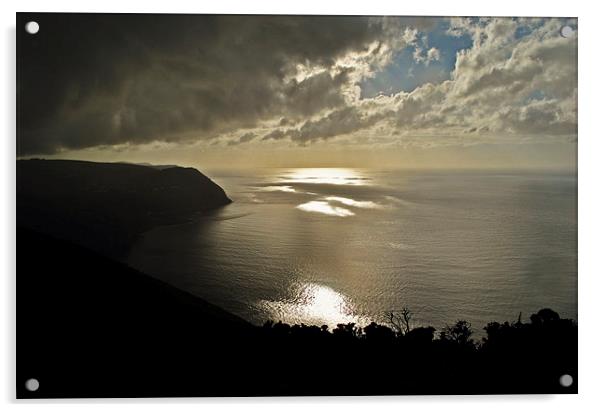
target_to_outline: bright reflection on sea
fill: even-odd
[[[345,168],[301,168],[287,170],[283,176],[283,181],[287,182],[296,183],[330,184],[337,185],[365,185],[367,180],[358,170]]]
[[[333,327],[339,323],[348,323],[352,322],[356,323],[360,320],[353,313],[353,307],[347,297],[326,286],[313,283],[303,283],[292,288],[293,299],[285,301],[261,301],[259,305],[270,313],[273,319],[277,319],[289,323],[300,323],[320,325],[325,324]]]
[[[284,192],[293,193],[297,191],[292,187],[288,185],[282,185],[280,186],[266,186],[259,188],[259,190],[269,192]]]
[[[383,206],[379,204],[372,201],[359,201],[349,198],[342,197],[336,196],[330,196],[325,198],[327,201],[340,203],[347,206],[359,208],[364,209],[373,209],[382,208]]]
[[[325,201],[309,201],[311,202],[304,203],[297,206],[298,209],[308,212],[312,212],[326,214],[326,215],[342,217],[354,216],[356,214],[349,210],[342,207],[332,205]]]

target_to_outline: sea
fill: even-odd
[[[126,260],[131,266],[211,302],[259,326],[268,320],[334,326],[342,322],[365,325],[372,321],[386,324],[391,313],[396,314],[406,307],[412,312],[412,326],[433,326],[440,329],[461,319],[469,321],[478,337],[489,322],[525,320],[540,308],[551,308],[562,316],[577,320],[577,174],[543,171],[503,171],[481,170],[459,171],[393,171],[346,168],[250,169],[238,172],[207,172],[208,176],[223,188],[234,203],[183,224],[157,227],[140,236]]]

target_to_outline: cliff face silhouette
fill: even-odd
[[[222,206],[231,202],[222,188],[194,168],[170,167],[157,168],[140,165],[117,163],[101,163],[66,160],[19,160],[17,164],[17,225],[26,227],[80,244],[107,255],[117,257],[124,253],[138,235],[154,226],[184,221],[195,214]]]
[[[391,317],[391,325],[371,324],[362,328],[352,324],[341,324],[335,328],[267,322],[263,327],[255,326],[207,302],[117,262],[114,257],[125,250],[138,233],[154,225],[175,222],[229,202],[223,190],[197,171],[179,168],[158,169],[134,165],[32,160],[18,162],[17,217],[17,397],[24,398],[89,397],[227,396],[314,395],[476,394],[481,393],[577,393],[577,327],[574,321],[562,318],[548,308],[533,314],[527,322],[491,323],[485,327],[486,338],[477,342],[472,339],[472,325],[462,320],[438,332],[433,327],[412,327],[407,311],[401,318]],[[570,388],[561,387],[558,379],[565,373],[576,379]],[[38,379],[41,387],[35,392],[27,391],[24,384],[30,378]]]

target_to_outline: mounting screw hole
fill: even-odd
[[[26,32],[30,34],[35,34],[39,32],[40,27],[38,23],[34,21],[29,21],[31,22],[26,23],[25,28]]]
[[[28,379],[25,383],[25,386],[28,391],[32,391],[33,392],[38,390],[39,386],[39,381],[36,379],[34,378],[30,378],[32,379]]]
[[[574,31],[572,27],[570,26],[563,26],[560,31],[561,36],[565,38],[570,38],[574,36]]]
[[[571,375],[567,374],[563,375],[562,375],[559,380],[561,386],[566,387],[570,387],[573,383],[573,378]]]

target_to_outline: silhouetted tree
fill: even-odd
[[[447,325],[440,333],[440,339],[444,341],[450,341],[456,343],[460,345],[472,345],[473,343],[471,337],[473,333],[472,327],[469,321],[463,320],[458,320],[453,326]]]
[[[389,321],[393,328],[399,335],[403,335],[409,333],[411,329],[410,322],[413,316],[412,312],[405,306],[400,313],[396,313],[392,312],[389,313]]]
[[[538,311],[537,314],[533,314],[530,318],[533,325],[539,325],[553,322],[559,320],[560,318],[559,314],[549,308],[545,308]]]
[[[428,327],[420,327],[412,329],[404,336],[406,340],[414,346],[430,344],[434,338],[435,328],[430,326]]]
[[[352,339],[360,337],[362,334],[362,329],[358,327],[357,328],[355,323],[350,323],[346,324],[337,324],[337,326],[332,332],[334,336],[343,338],[347,338]]]
[[[366,326],[363,330],[366,340],[373,342],[391,342],[395,339],[396,335],[394,331],[388,327],[380,325],[374,322],[373,322]]]

